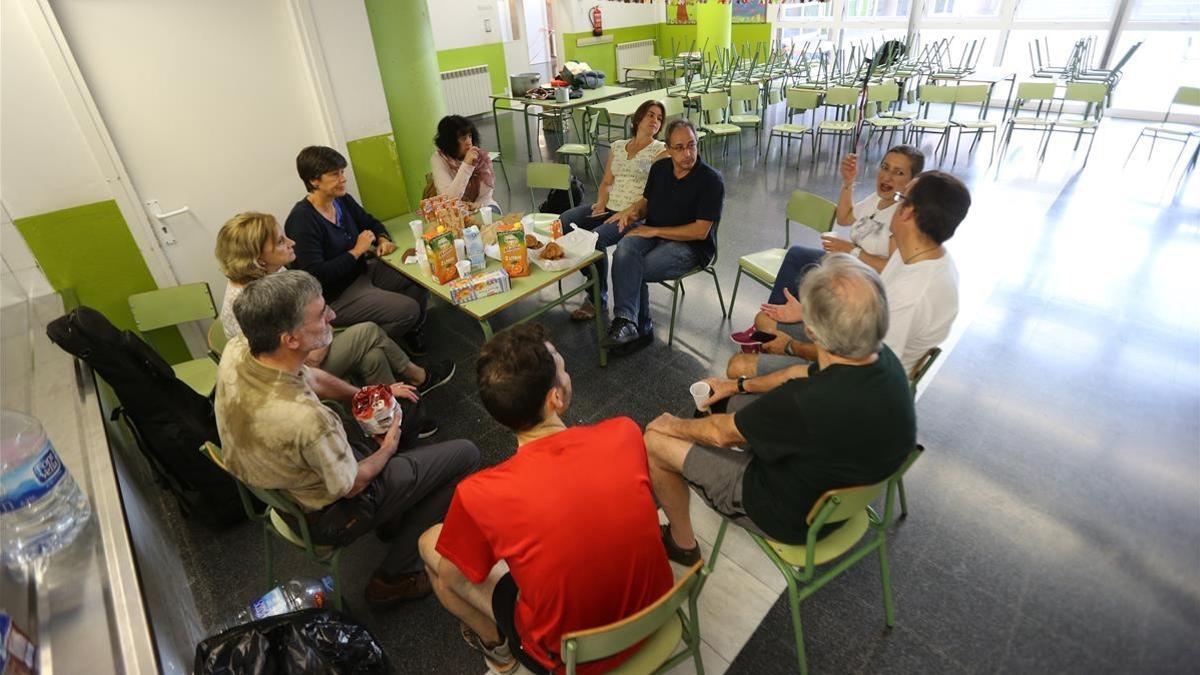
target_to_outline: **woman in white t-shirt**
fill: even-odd
[[[331,344],[310,354],[308,364],[322,369],[338,377],[348,377],[360,384],[388,384],[403,381],[417,386],[419,392],[424,393],[450,380],[454,373],[454,363],[449,361],[436,363],[424,368],[412,362],[404,351],[375,323],[365,322],[353,325],[335,334]],[[294,243],[273,215],[254,212],[237,214],[224,224],[218,232],[215,253],[220,270],[229,280],[223,299],[219,317],[227,339],[242,336],[242,330],[234,313],[234,303],[247,285],[255,280],[279,271],[295,260]]]
[[[642,196],[650,167],[657,160],[667,156],[665,144],[654,138],[664,123],[665,106],[657,100],[649,100],[642,103],[632,115],[633,138],[612,143],[603,179],[599,186],[597,198],[593,204],[582,204],[563,213],[561,219],[565,232],[576,226],[591,231],[603,223],[613,214],[626,208]],[[596,311],[590,301],[586,301],[570,315],[574,321],[593,320]],[[602,303],[607,301],[607,272],[606,257],[596,263],[600,277],[600,291]],[[617,241],[598,241],[597,248],[602,251]],[[585,275],[590,271],[584,268]]]

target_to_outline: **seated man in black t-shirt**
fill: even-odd
[[[807,332],[817,349],[817,361],[756,378],[707,379],[714,392],[710,404],[740,393],[763,395],[730,400],[731,412],[688,421],[665,413],[647,426],[646,441],[654,492],[670,522],[663,529],[663,541],[671,560],[686,565],[701,558],[689,517],[689,483],[716,510],[743,527],[783,543],[803,544],[807,535],[806,516],[817,499],[829,489],[876,483],[892,475],[915,445],[915,413],[906,375],[897,357],[881,342],[888,329],[887,300],[878,274],[848,254],[831,254],[805,276],[799,289]],[[809,371],[806,378],[795,377],[801,368]]]
[[[722,175],[698,157],[696,130],[689,120],[677,119],[667,125],[667,150],[670,157],[653,163],[641,198],[596,229],[602,242],[612,241],[623,233],[612,260],[613,320],[604,345],[618,355],[649,345],[653,337],[649,308],[647,283],[674,279],[712,259],[716,249],[716,227],[721,215],[724,193]]]

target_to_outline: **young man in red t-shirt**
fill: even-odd
[[[674,578],[663,547],[641,431],[629,417],[614,418],[595,425],[568,429],[560,416],[570,404],[572,387],[562,359],[539,324],[523,324],[500,333],[482,348],[476,368],[482,402],[491,415],[517,434],[517,453],[503,463],[470,476],[459,484],[443,524],[434,526],[422,535],[419,548],[440,603],[461,620],[465,640],[484,654],[489,667],[501,673],[512,672],[519,663],[534,673],[562,672],[561,636],[569,632],[602,626],[635,614],[670,590]],[[611,670],[628,656],[624,653],[580,667],[581,674]]]

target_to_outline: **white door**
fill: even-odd
[[[162,247],[180,282],[208,281],[219,304],[225,282],[213,259],[214,238],[221,224],[236,213],[253,210],[272,213],[282,222],[293,204],[305,194],[294,167],[295,154],[307,144],[330,144],[287,0],[204,0],[127,0],[118,3],[89,0],[54,0],[51,4],[116,148],[141,199],[157,201],[164,212],[187,206],[191,211],[166,221],[177,242]]]
[[[524,0],[524,34],[527,44],[529,62],[531,71],[540,72],[547,80],[551,75],[551,59],[549,34],[550,26],[546,4],[544,0]]]

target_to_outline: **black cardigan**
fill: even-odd
[[[341,212],[341,222],[336,225],[328,220],[305,198],[297,202],[286,219],[285,228],[287,236],[295,242],[296,259],[291,265],[292,269],[304,270],[315,276],[321,283],[326,301],[333,302],[366,268],[365,256],[357,259],[349,253],[362,230],[372,230],[377,237],[391,238],[382,223],[362,208],[353,197],[348,194],[334,199]]]

